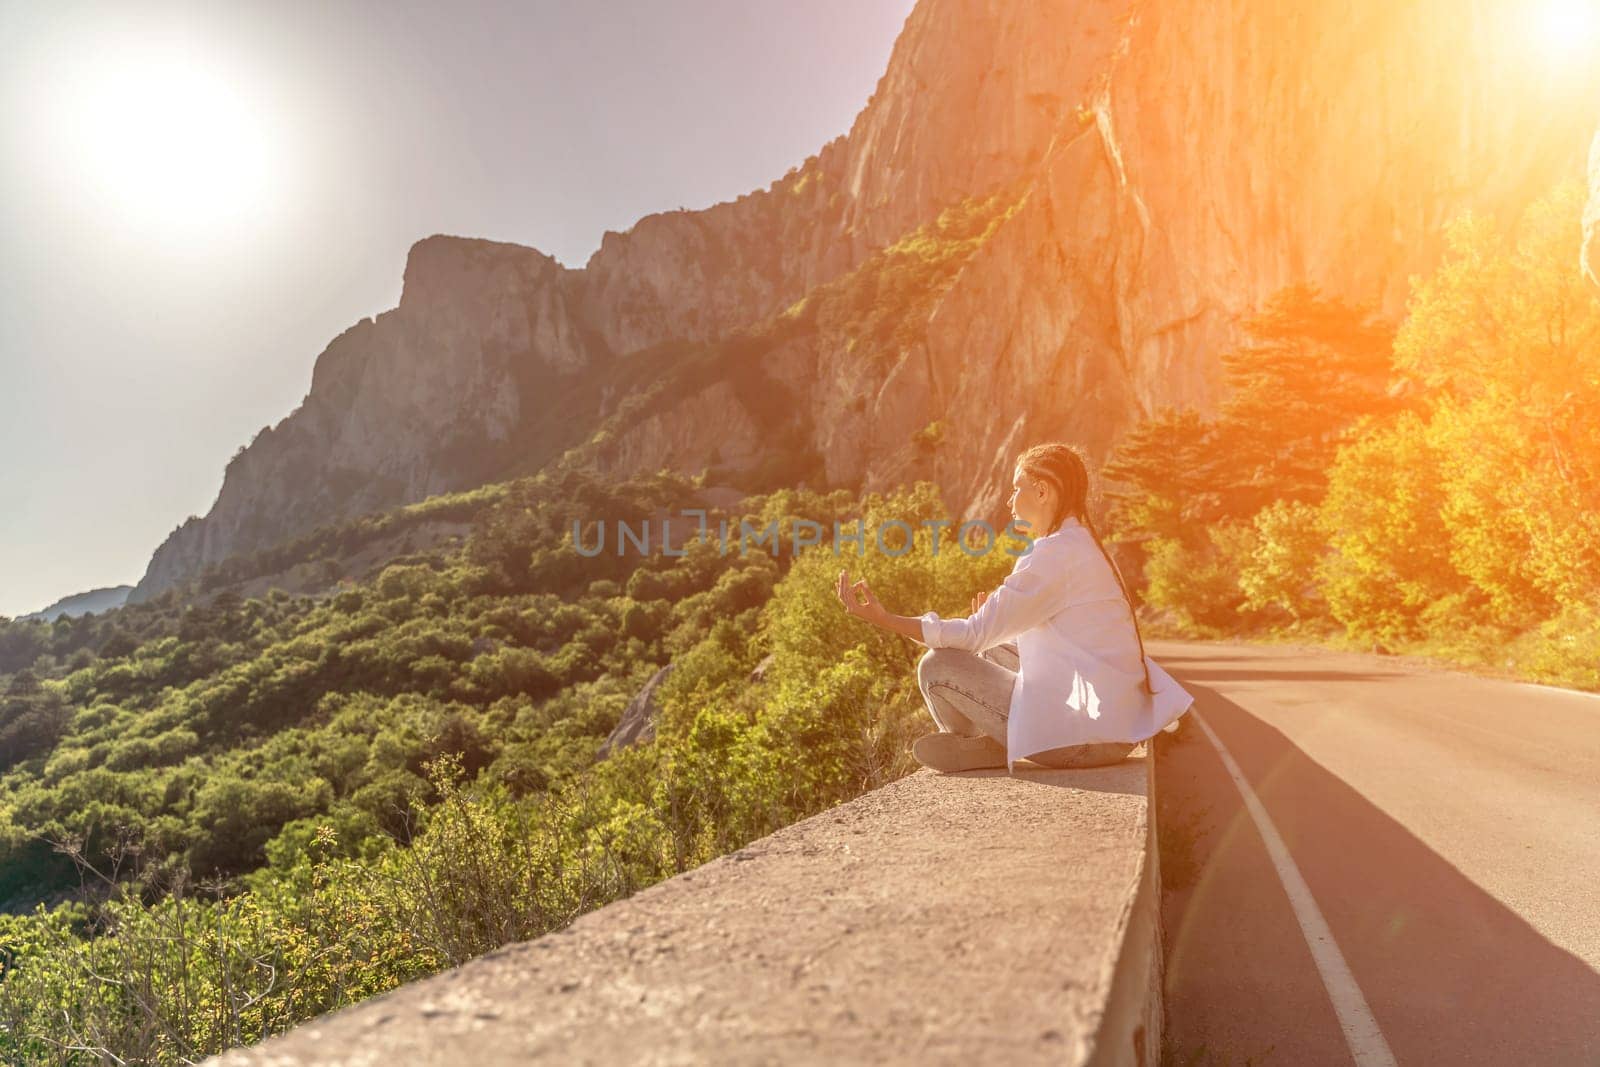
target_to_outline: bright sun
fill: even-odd
[[[270,192],[274,159],[271,132],[259,109],[225,77],[182,54],[151,54],[128,58],[112,67],[101,67],[79,81],[67,116],[78,176],[84,186],[110,201],[107,208],[163,225],[219,222],[259,211]]]
[[[1600,45],[1600,0],[1543,0],[1530,11],[1531,29],[1541,52],[1555,62],[1595,62],[1597,49]]]

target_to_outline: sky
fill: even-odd
[[[848,129],[880,78],[913,0],[527,0],[521,3],[119,2],[0,0],[0,305],[0,616],[22,615],[75,592],[138,581],[155,548],[188,516],[209,511],[232,453],[303,400],[317,354],[349,325],[397,305],[407,248],[433,232],[525,243],[581,268],[608,230],[624,231],[649,212],[708,206],[765,186]]]

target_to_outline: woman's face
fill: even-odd
[[[1051,519],[1056,505],[1056,491],[1049,483],[1034,479],[1019,469],[1014,473],[1012,494],[1008,502],[1014,519],[1026,524],[1026,532],[1032,537],[1041,537],[1048,533],[1047,525]]]

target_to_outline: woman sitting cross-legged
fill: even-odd
[[[918,664],[919,686],[938,730],[916,741],[912,752],[923,765],[947,772],[1009,766],[1023,758],[1050,768],[1088,767],[1116,762],[1181,716],[1192,705],[1192,696],[1144,652],[1137,622],[1119,572],[1094,530],[1087,510],[1089,471],[1076,447],[1053,442],[1027,449],[1016,460],[1010,504],[1014,518],[1027,530],[1043,530],[997,590],[974,597],[968,618],[942,619],[932,611],[920,616],[898,616],[885,611],[863,579],[852,584],[846,571],[838,576],[838,596],[850,614],[930,647]]]

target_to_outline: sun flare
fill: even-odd
[[[69,113],[69,133],[75,149],[73,164],[83,185],[108,201],[107,208],[141,220],[165,225],[218,222],[257,211],[270,193],[274,161],[270,131],[258,108],[225,77],[184,55],[151,54],[128,58],[111,67],[100,67],[79,82]]]
[[[1565,64],[1575,62],[1594,62],[1600,43],[1600,0],[1543,0],[1530,11],[1531,30],[1540,53],[1550,61]]]

